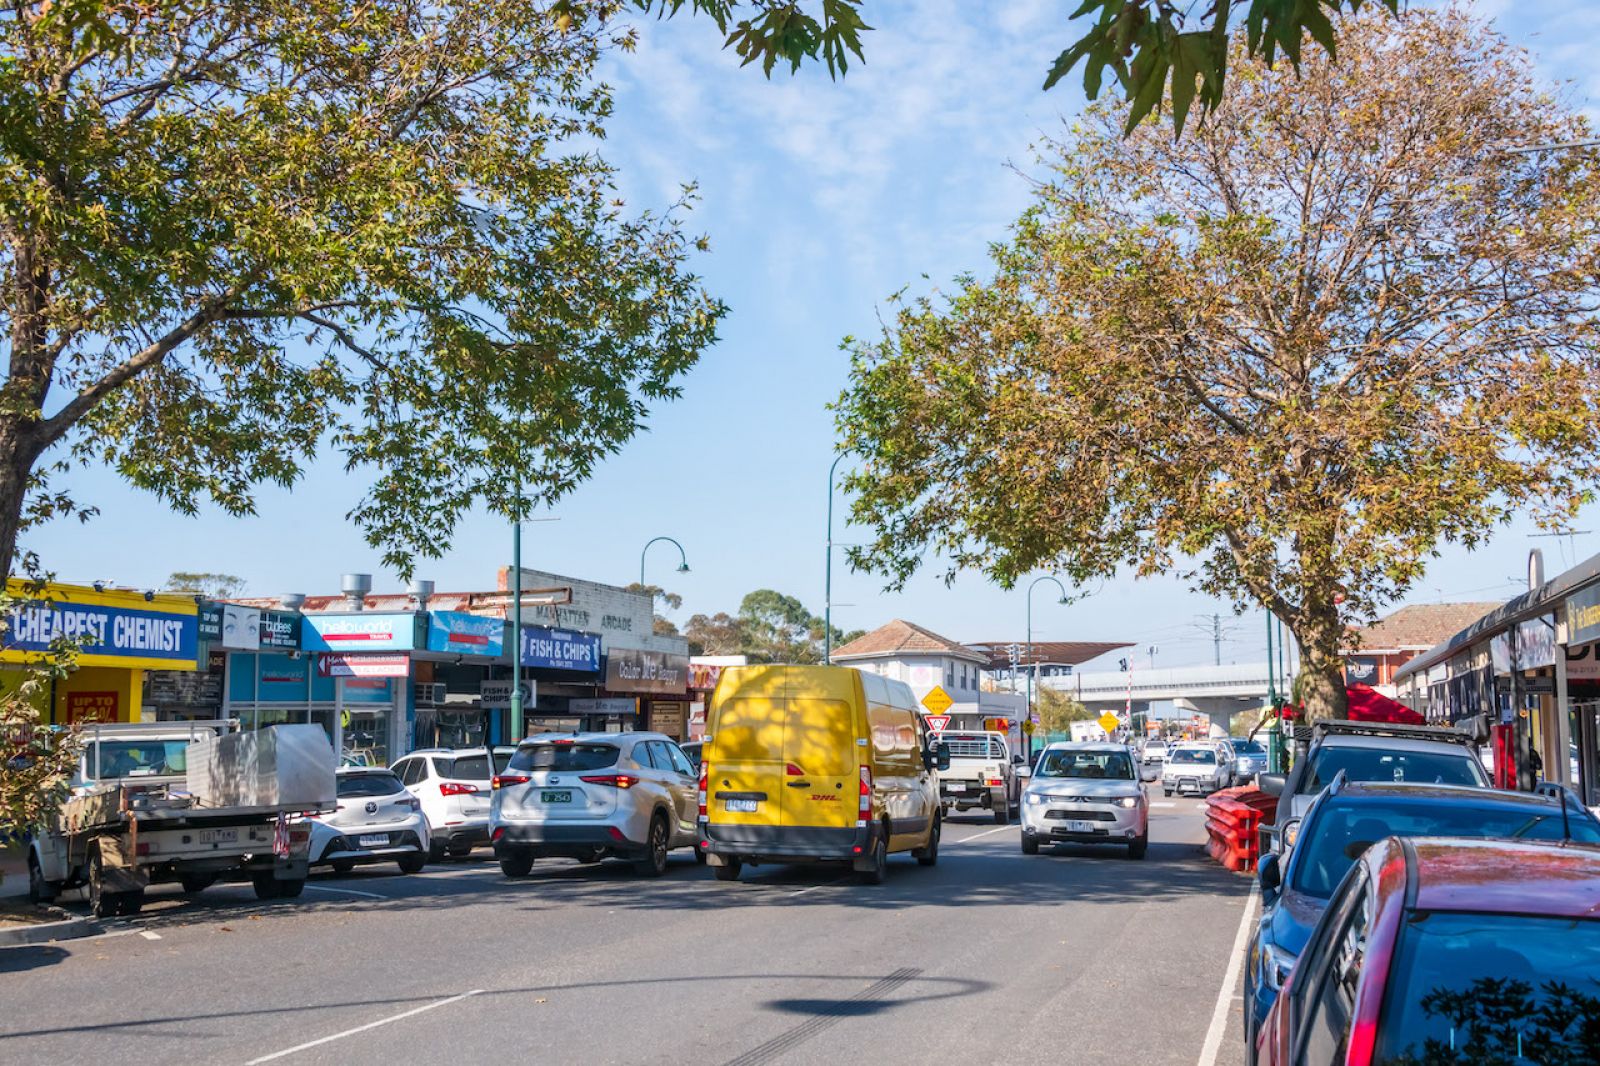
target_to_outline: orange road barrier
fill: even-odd
[[[1212,857],[1227,868],[1236,872],[1248,872],[1254,870],[1259,859],[1259,827],[1262,821],[1275,815],[1277,798],[1252,787],[1242,786],[1219,791],[1208,797],[1206,826],[1208,835],[1207,850]]]

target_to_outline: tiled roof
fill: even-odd
[[[1484,615],[1502,606],[1499,602],[1468,602],[1464,603],[1423,604],[1404,607],[1366,627],[1351,629],[1351,639],[1346,642],[1348,651],[1373,651],[1387,649],[1426,650],[1446,640]]]
[[[986,661],[988,655],[899,618],[833,651],[832,656],[834,660],[875,657],[888,657],[900,654],[945,654],[972,661]]]

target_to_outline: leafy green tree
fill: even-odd
[[[1127,98],[1126,128],[1130,130],[1169,101],[1176,128],[1181,133],[1188,112],[1197,99],[1208,112],[1222,101],[1228,68],[1230,30],[1242,26],[1246,55],[1272,65],[1281,54],[1298,71],[1307,39],[1333,57],[1337,48],[1336,20],[1344,12],[1356,13],[1370,0],[1250,0],[1246,5],[1223,0],[1199,7],[1176,0],[1083,0],[1070,19],[1089,19],[1090,28],[1055,58],[1042,84],[1047,91],[1081,63],[1085,95],[1096,100],[1109,72]],[[851,54],[864,61],[861,34],[873,29],[862,20],[863,0],[822,0],[814,7],[800,0],[633,0],[639,8],[671,16],[686,6],[710,16],[744,64],[759,63],[768,76],[780,61],[796,71],[807,59],[822,59],[832,76],[845,74]],[[1376,5],[1398,14],[1400,0],[1376,0]]]
[[[1068,733],[1072,722],[1092,720],[1096,715],[1065,691],[1049,686],[1040,686],[1035,689],[1035,707],[1040,719],[1040,730],[1047,733]]]
[[[678,379],[712,340],[724,310],[687,268],[696,246],[679,221],[691,194],[664,215],[625,212],[610,168],[589,146],[604,134],[612,96],[593,74],[602,53],[634,42],[613,20],[621,0],[445,0],[439,3],[258,0],[239,2],[67,0],[18,6],[0,21],[0,310],[10,371],[0,390],[0,556],[10,568],[21,529],[84,506],[56,485],[73,462],[108,466],[185,514],[209,500],[232,514],[250,514],[260,482],[290,485],[325,446],[375,479],[349,515],[399,572],[446,547],[458,518],[477,503],[508,519],[564,496],[643,425],[651,404],[678,396]]]
[[[761,589],[744,596],[737,616],[721,612],[714,615],[696,614],[690,618],[684,629],[692,654],[721,655],[745,655],[755,662],[813,664],[822,662],[825,627],[823,619],[810,613],[798,599],[769,589]],[[834,647],[861,636],[863,631],[844,632],[834,626]]]
[[[682,606],[682,595],[669,592],[656,585],[634,582],[624,587],[627,591],[646,594],[651,597],[653,606],[658,600],[666,604],[669,609],[676,610]],[[655,635],[677,636],[681,634],[676,624],[659,612],[653,611],[653,623],[652,630]]]
[[[216,600],[227,600],[241,595],[246,587],[244,579],[234,575],[221,573],[179,571],[171,573],[165,584],[166,591],[194,593]]]
[[[1342,635],[1414,584],[1442,540],[1474,546],[1519,510],[1556,526],[1591,498],[1600,473],[1600,384],[1595,263],[1600,260],[1600,170],[1593,150],[1515,153],[1505,147],[1583,141],[1590,127],[1534,81],[1527,56],[1462,12],[1413,10],[1401,21],[1371,15],[1345,23],[1338,65],[1321,56],[1239,81],[1216,113],[1180,141],[1147,126],[1123,137],[1126,109],[1097,105],[1042,157],[1051,172],[1008,241],[995,247],[992,278],[962,278],[954,295],[906,301],[879,341],[855,343],[851,382],[836,407],[843,443],[866,461],[850,480],[855,520],[876,533],[851,559],[902,585],[929,549],[1007,585],[1036,570],[1064,572],[1080,582],[1119,573],[1175,573],[1237,607],[1264,605],[1285,621],[1303,650],[1301,689],[1311,717],[1344,714]]]
[[[747,637],[740,619],[725,612],[719,612],[714,615],[698,614],[692,615],[684,627],[684,634],[688,641],[690,653],[694,655],[732,655],[747,654]]]

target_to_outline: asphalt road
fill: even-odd
[[[739,884],[718,883],[684,851],[661,880],[640,880],[625,864],[540,863],[530,878],[512,884],[486,859],[437,866],[410,878],[383,867],[312,880],[301,900],[258,904],[246,885],[222,885],[187,899],[173,886],[152,890],[144,914],[101,937],[38,947],[0,949],[0,1061],[23,1063],[132,1063],[337,1064],[449,1062],[766,1064],[1066,1062],[1237,1066],[1244,1058],[1232,965],[1250,880],[1221,870],[1204,855],[1201,803],[1156,793],[1148,858],[1130,861],[1120,849],[1066,848],[1024,858],[1015,828],[972,816],[952,819],[933,870],[897,855],[883,886],[864,886],[834,867],[749,867]]]

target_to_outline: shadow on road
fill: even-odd
[[[0,974],[22,972],[57,964],[70,956],[65,949],[51,945],[29,945],[25,946],[10,947],[0,950]]]

